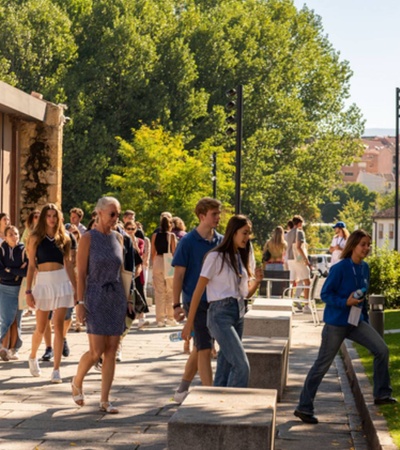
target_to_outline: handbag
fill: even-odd
[[[147,305],[145,301],[140,293],[137,289],[138,288],[134,287],[133,292],[134,300],[133,298],[135,312],[139,314],[146,312],[147,308]]]
[[[268,262],[271,258],[272,255],[271,254],[269,250],[268,249],[264,252],[262,260],[265,262]]]
[[[171,241],[170,243],[171,238],[171,234],[169,232],[168,237],[168,252],[163,254],[164,272],[164,278],[168,279],[169,278],[173,278],[174,274],[174,267],[172,266],[172,262],[173,256],[171,252]]]
[[[124,289],[125,295],[127,300],[131,300],[131,291],[133,276],[133,272],[129,271],[125,269],[121,265],[121,279]]]

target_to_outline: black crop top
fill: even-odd
[[[62,265],[64,264],[64,256],[61,250],[57,247],[54,239],[47,236],[39,243],[36,253],[37,264],[41,264],[49,262],[54,262],[58,263]]]

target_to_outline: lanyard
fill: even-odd
[[[352,267],[353,272],[356,285],[356,289],[359,289],[363,287],[367,287],[367,283],[365,278],[364,277],[364,267],[365,266],[361,265],[361,278],[363,282],[364,286],[359,285],[359,277],[357,277],[356,268],[355,270],[355,265],[351,258],[350,259],[350,260]]]

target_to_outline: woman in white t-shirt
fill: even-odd
[[[249,363],[241,341],[243,330],[245,306],[244,299],[252,296],[255,292],[262,280],[263,274],[262,268],[255,269],[255,279],[250,268],[250,247],[249,242],[252,224],[246,216],[236,215],[229,220],[223,242],[206,255],[198,282],[192,298],[191,305],[187,322],[182,332],[183,339],[189,339],[198,305],[205,288],[207,291],[207,299],[209,306],[207,320],[207,325],[211,334],[219,344],[220,350],[218,354],[217,368],[214,382],[214,386],[247,387],[249,378]]]
[[[333,227],[335,231],[335,235],[332,240],[329,250],[332,256],[331,261],[331,267],[339,261],[341,257],[342,252],[345,246],[350,233],[347,229],[345,223],[340,221],[336,223]]]

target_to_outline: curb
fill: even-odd
[[[359,357],[358,353],[352,344],[352,341],[346,339],[341,346],[341,351],[345,368],[354,397],[357,408],[362,420],[362,425],[372,450],[398,450],[392,439],[388,430],[387,423],[384,417],[377,406],[374,405],[374,400],[372,392],[372,388]]]

